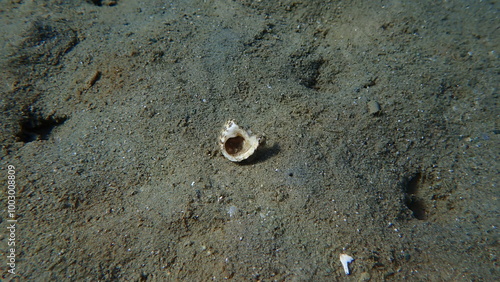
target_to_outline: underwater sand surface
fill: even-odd
[[[1,176],[2,231],[0,235],[2,279],[47,280],[244,281],[491,281],[500,279],[498,256],[499,178],[499,3],[492,1],[230,1],[223,0],[149,1],[57,1],[11,1],[2,1],[0,10]],[[223,157],[216,142],[222,126],[229,119],[266,137],[266,144],[246,163],[233,163]],[[15,210],[9,209],[9,171],[15,172]],[[347,277],[339,259],[340,253],[354,257]],[[10,254],[15,253],[15,271],[7,263]],[[8,227],[15,218],[14,241]]]

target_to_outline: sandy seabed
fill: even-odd
[[[219,281],[491,281],[500,279],[498,256],[499,184],[499,4],[495,1],[251,1],[209,0],[161,1],[7,0],[0,2],[1,142],[1,231],[2,276],[4,280],[48,280]],[[237,165],[223,158],[215,141],[226,120],[235,118],[239,124],[267,137],[265,143],[251,160]],[[351,274],[346,277],[338,255],[347,254],[356,259],[349,265]],[[14,253],[14,265],[7,263]]]

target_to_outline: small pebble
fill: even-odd
[[[381,110],[380,104],[376,101],[373,101],[373,100],[367,103],[368,107],[369,114],[374,115],[378,114]]]

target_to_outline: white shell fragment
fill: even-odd
[[[340,260],[344,269],[346,275],[349,275],[350,273],[349,267],[348,264],[354,260],[352,257],[346,254],[340,254]]]
[[[247,159],[254,154],[260,143],[260,137],[253,135],[251,131],[244,130],[238,126],[234,120],[230,120],[226,122],[219,138],[219,144],[222,152],[225,157],[229,160],[233,162],[239,162]]]

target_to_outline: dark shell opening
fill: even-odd
[[[241,151],[243,148],[245,140],[242,136],[235,136],[237,137],[230,138],[226,141],[224,145],[227,153],[231,155],[234,155]]]

